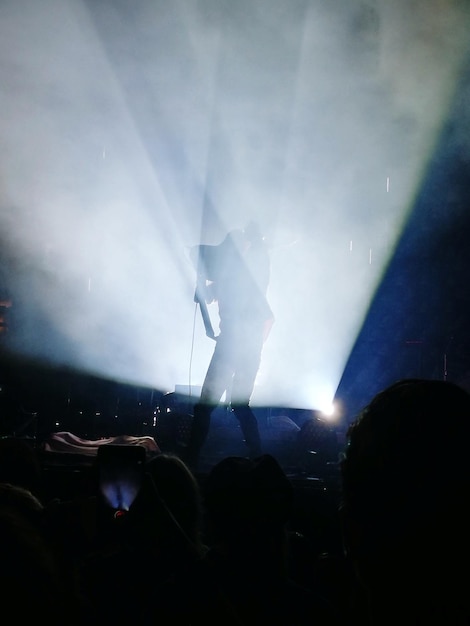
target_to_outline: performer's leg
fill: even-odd
[[[196,469],[198,465],[201,452],[207,438],[210,427],[211,415],[213,411],[218,405],[223,394],[226,390],[232,377],[232,368],[228,365],[223,343],[218,340],[201,391],[200,401],[194,406],[193,420],[191,431],[185,456],[185,460],[190,467]]]
[[[248,451],[249,458],[255,458],[262,454],[260,433],[257,419],[249,405],[260,363],[261,355],[261,347],[258,351],[251,346],[252,349],[247,351],[243,356],[243,361],[238,368],[233,378],[232,391],[232,409],[239,422]]]
[[[260,433],[257,420],[249,405],[243,405],[235,404],[232,408],[236,416],[239,421],[240,425],[248,452],[248,456],[251,458],[256,458],[262,454]]]
[[[209,433],[211,414],[215,407],[210,405],[198,403],[194,407],[192,425],[188,443],[184,457],[185,462],[191,469],[196,470],[198,466],[200,454]]]

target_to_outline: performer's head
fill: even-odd
[[[240,229],[236,229],[229,232],[224,239],[220,245],[223,249],[226,254],[233,254],[243,255],[249,245],[249,241],[244,231]]]

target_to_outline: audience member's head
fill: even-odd
[[[268,453],[253,460],[241,457],[228,457],[214,466],[206,479],[204,490],[207,518],[213,542],[206,558],[214,583],[229,600],[240,618],[240,623],[281,625],[290,624],[303,625],[312,624],[332,626],[337,623],[337,615],[330,605],[312,589],[303,588],[291,578],[289,567],[290,548],[288,528],[291,521],[294,508],[294,487],[275,458]]]
[[[162,453],[155,456],[147,462],[147,470],[150,474],[160,497],[179,526],[190,540],[197,548],[201,550],[202,506],[202,501],[199,484],[188,466],[176,455]]]
[[[229,457],[216,464],[208,475],[204,488],[205,505],[209,526],[215,543],[223,543],[225,547],[242,553],[247,549],[251,550],[251,541],[258,547],[270,538],[283,536],[293,508],[293,487],[278,463],[272,456],[266,454],[254,460],[241,457]]]
[[[470,554],[468,495],[470,491],[470,467],[467,456],[470,439],[470,394],[448,381],[411,379],[401,381],[378,393],[349,428],[347,443],[341,463],[342,487],[341,515],[344,529],[345,547],[356,569],[359,579],[373,599],[387,594],[395,599],[395,604],[405,597],[417,602],[422,588],[430,604],[439,604],[439,598],[452,598],[453,605],[458,604],[461,593],[468,585],[468,569]],[[421,605],[419,611],[430,609]]]
[[[22,439],[11,437],[0,438],[0,482],[8,483],[20,486],[30,491],[38,497],[42,497],[42,471],[41,466],[32,443]]]
[[[0,600],[4,611],[9,612],[11,620],[21,624],[33,621],[47,620],[49,624],[71,624],[75,621],[64,614],[66,603],[66,590],[62,583],[60,566],[49,536],[44,515],[43,505],[31,492],[17,485],[0,483],[0,545],[1,563],[0,586]]]

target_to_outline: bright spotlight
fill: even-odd
[[[321,411],[322,415],[326,418],[331,418],[333,415],[335,411],[335,407],[333,403],[331,405],[327,406],[324,407]]]
[[[325,406],[321,408],[320,412],[321,414],[321,418],[328,422],[334,422],[338,421],[341,416],[341,408],[337,402],[331,402],[330,404]]]

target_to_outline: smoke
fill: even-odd
[[[1,189],[0,218],[3,251],[13,269],[5,279],[16,303],[15,348],[50,360],[169,390],[179,383],[201,384],[212,348],[199,319],[194,319],[194,269],[186,258],[189,245],[219,243],[227,231],[256,219],[271,246],[272,276],[269,295],[277,322],[265,350],[257,397],[260,402],[315,404],[323,382],[334,391],[369,304],[406,221],[452,103],[467,49],[469,14],[464,2],[436,0],[422,2],[273,0],[262,2],[165,1],[103,2],[9,0],[0,6]]]

